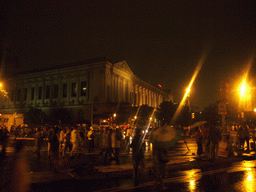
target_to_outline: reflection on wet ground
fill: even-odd
[[[251,192],[256,191],[255,181],[256,175],[256,161],[254,160],[252,161],[245,161],[233,163],[230,167],[216,167],[215,169],[209,170],[203,172],[199,169],[194,169],[186,171],[179,172],[175,173],[182,175],[172,178],[165,179],[164,182],[168,189],[176,189],[172,191],[188,191],[192,192],[197,191],[230,191]]]

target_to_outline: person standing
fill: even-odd
[[[239,148],[240,150],[244,150],[245,135],[245,131],[243,127],[241,126],[240,125],[238,131],[237,135],[239,139]]]
[[[164,190],[165,188],[164,184],[163,186],[163,181],[162,181],[165,176],[165,171],[166,164],[169,160],[168,155],[168,150],[167,148],[155,147],[153,144],[153,168],[155,183],[153,187],[154,189],[152,190],[157,191]]]
[[[80,148],[82,152],[85,152],[86,141],[85,134],[83,127],[79,127],[79,134],[81,139]]]
[[[50,164],[54,171],[54,174],[57,170],[58,163],[59,157],[59,140],[58,135],[56,131],[53,127],[51,127],[49,136],[50,150]]]
[[[94,127],[90,127],[90,130],[87,135],[88,141],[89,142],[88,153],[89,153],[94,150],[94,144],[95,134],[93,128]]]
[[[142,147],[142,134],[140,129],[138,127],[135,132],[135,135],[133,139],[131,144],[132,152],[132,156],[134,171],[134,186],[137,186],[139,182],[138,177],[138,171],[139,165],[144,168],[144,151]]]
[[[197,155],[200,156],[202,155],[203,151],[203,144],[202,146],[203,140],[203,136],[201,131],[199,127],[197,127],[195,128],[196,132],[196,136],[195,134],[197,146]]]
[[[43,136],[42,136],[40,131],[37,127],[36,130],[36,132],[34,137],[35,139],[35,150],[37,154],[38,159],[40,156],[40,151],[41,149]]]
[[[62,152],[63,148],[64,139],[65,131],[64,133],[64,128],[61,128],[61,130],[59,136],[59,152]]]
[[[113,129],[110,136],[111,138],[111,148],[112,156],[113,156],[110,160],[110,162],[114,160],[119,165],[120,163],[119,158],[120,146],[121,142],[120,138],[121,140],[119,133],[116,129],[113,128]]]
[[[65,135],[64,136],[64,143],[62,151],[62,157],[64,157],[67,149],[68,148],[70,152],[72,149],[72,145],[70,140],[71,136],[71,130],[68,128],[66,131]]]
[[[106,127],[103,134],[103,141],[102,139],[103,144],[103,148],[101,152],[100,151],[100,155],[102,155],[104,159],[103,161],[105,161],[102,163],[107,164],[107,162],[109,159],[111,155],[111,146],[110,131],[109,127]]]
[[[244,136],[245,134],[244,139],[247,145],[247,151],[250,151],[250,145],[249,147],[250,142],[249,144],[250,135],[249,128],[246,126],[244,130],[244,134],[245,132]],[[244,143],[242,144],[244,145]],[[244,148],[246,147],[242,147]]]
[[[210,146],[210,159],[213,160],[218,158],[219,144],[219,143],[222,138],[220,130],[213,124],[210,128],[209,136]]]
[[[74,128],[71,133],[71,137],[70,140],[72,144],[72,149],[70,155],[71,156],[75,155],[74,154],[74,152],[78,153],[79,146],[79,142],[81,141],[79,133],[77,127],[74,127]]]
[[[1,136],[0,140],[0,144],[2,144],[1,156],[4,157],[6,156],[6,149],[8,141],[9,135],[9,133],[6,127],[0,127],[0,138]]]
[[[208,124],[207,125],[203,125],[201,131],[202,131],[203,139],[203,152],[205,156],[209,157],[210,149],[209,134],[210,128]]]

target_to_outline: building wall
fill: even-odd
[[[6,81],[8,94],[8,98],[1,97],[0,102],[1,112],[6,113],[23,112],[29,109],[29,107],[34,107],[39,108],[46,112],[52,107],[62,107],[72,109],[75,113],[81,109],[83,110],[87,119],[90,120],[90,115],[92,111],[92,104],[97,107],[98,110],[93,113],[96,114],[101,114],[109,110],[107,103],[111,102],[115,103],[124,102],[132,103],[130,104],[135,107],[142,105],[148,105],[152,107],[158,107],[163,100],[168,99],[168,94],[162,90],[147,83],[134,76],[127,63],[123,61],[116,63],[112,63],[106,60],[103,60],[95,62],[82,62],[63,67],[25,73],[16,76]]]

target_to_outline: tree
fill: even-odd
[[[221,118],[219,114],[218,113],[218,104],[216,103],[214,104],[212,104],[207,107],[204,108],[203,115],[203,120],[208,121],[206,122],[210,123],[217,125],[220,121],[221,123]]]
[[[60,123],[61,121],[61,124],[72,124],[76,122],[74,122],[74,118],[73,116],[69,110],[65,108],[52,108],[50,109],[49,118],[49,123],[51,124],[55,124],[55,125]]]
[[[119,105],[117,112],[116,112],[118,116],[117,115],[116,122],[118,124],[123,124],[128,123],[128,120],[131,115],[132,109],[132,107],[130,103],[121,102]]]
[[[177,109],[177,105],[170,101],[165,101],[161,103],[159,108],[156,113],[156,116],[157,118],[160,122],[161,126],[166,125],[170,125],[172,117],[174,116],[175,112]]]
[[[142,127],[146,126],[149,121],[150,118],[152,114],[154,109],[153,107],[149,107],[148,105],[142,105],[140,108],[139,112],[137,116],[137,122],[138,126]]]

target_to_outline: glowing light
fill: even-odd
[[[198,74],[201,69],[203,64],[205,61],[207,54],[203,54],[201,58],[198,63],[193,75],[190,82],[185,94],[182,99],[173,117],[171,121],[171,125],[172,123],[173,125],[181,111],[183,105],[184,105],[187,98],[191,90],[191,88]]]
[[[190,180],[190,182],[188,183],[190,183],[189,187],[190,191],[194,191],[196,187],[195,186],[195,180]]]
[[[250,84],[248,84],[248,78],[251,66],[252,66],[254,60],[254,56],[253,56],[250,58],[249,59],[246,70],[243,76],[240,84],[239,85],[237,90],[239,98],[239,104],[238,104],[241,111],[251,111],[253,110],[252,105],[252,94]]]
[[[241,96],[244,96],[246,91],[246,85],[245,81],[244,81],[240,89],[240,92]]]

